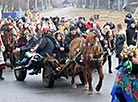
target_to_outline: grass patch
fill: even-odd
[[[122,23],[124,26],[125,28],[126,24],[125,25],[124,20],[126,12],[122,12],[113,10],[101,9],[87,9],[79,8],[81,9],[77,8],[73,8],[71,9],[70,9],[68,13],[67,12],[68,17],[76,18],[81,17],[85,17],[86,19],[86,21],[88,21],[90,17],[91,17],[96,14],[99,14],[100,19],[96,21],[101,25],[102,27],[108,19],[111,19],[114,24]],[[59,10],[62,8],[51,8],[53,9],[49,9],[42,11],[45,12],[50,12],[55,10]],[[134,16],[138,16],[138,15],[136,15]]]
[[[100,18],[100,19],[96,21],[99,23],[100,23],[100,25],[106,24],[104,23],[109,19],[111,19],[113,23],[117,24],[120,23],[124,23],[124,18],[126,13],[125,12],[121,12],[112,10],[98,9],[72,9],[74,10],[70,11],[70,16],[73,17],[81,17],[79,16],[85,17],[88,22],[89,18],[96,14],[99,14]]]

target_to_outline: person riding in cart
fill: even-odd
[[[42,38],[41,38],[37,48],[37,49],[34,51],[42,57],[42,58],[46,57],[46,53],[48,53],[51,57],[53,55],[54,45],[53,40],[52,42],[53,38],[52,37],[48,35],[48,31],[44,33],[43,34]],[[32,64],[33,62],[33,71],[28,74],[32,75],[37,74],[40,72],[41,72],[40,67],[39,65],[41,64],[37,61],[33,61]]]

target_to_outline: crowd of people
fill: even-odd
[[[46,53],[58,59],[59,61],[64,62],[69,52],[69,45],[72,40],[77,37],[81,37],[82,34],[86,34],[91,31],[94,33],[97,31],[100,33],[99,39],[103,48],[103,50],[107,52],[104,57],[105,57],[104,63],[108,60],[109,69],[109,73],[112,73],[112,62],[111,57],[114,52],[116,53],[116,57],[118,58],[118,65],[117,69],[122,71],[123,66],[126,61],[128,61],[128,59],[123,57],[122,52],[125,48],[128,49],[130,45],[131,46],[136,47],[138,46],[137,44],[138,24],[135,20],[131,13],[128,13],[125,17],[124,21],[127,25],[125,30],[120,22],[117,26],[113,23],[111,19],[110,19],[102,26],[93,19],[95,18],[91,17],[88,21],[83,17],[74,18],[58,17],[43,17],[39,19],[29,19],[25,17],[18,18],[18,17],[14,19],[10,17],[4,20],[0,20],[0,26],[1,28],[4,24],[8,25],[14,37],[15,45],[15,50],[20,53],[20,57],[16,63],[16,65],[20,65],[25,64],[28,59],[24,56],[27,51],[32,51],[38,53],[43,57],[46,57]],[[5,49],[1,36],[3,35],[3,31],[4,30],[0,29],[0,80],[4,79],[2,75],[2,70],[6,67],[3,55],[3,53]],[[134,67],[137,63],[138,62],[135,55],[130,59],[133,68],[137,68],[138,67]],[[38,73],[38,69],[35,67],[33,71],[30,74],[32,75]],[[121,100],[120,96],[123,97],[121,95],[117,97],[114,96],[115,92],[113,95],[113,100]],[[138,102],[138,92],[136,93],[137,97],[135,98]],[[137,74],[138,72],[133,75],[137,78],[138,78]],[[134,65],[133,61],[133,59],[136,63]],[[128,102],[126,101],[119,101],[120,102]],[[112,101],[115,102],[119,102],[117,101]],[[134,102],[132,101],[128,101],[129,102]],[[123,95],[124,99],[125,100],[125,98]],[[97,29],[95,30],[92,29]]]

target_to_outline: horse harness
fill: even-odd
[[[88,46],[92,45],[89,43],[86,44],[86,41],[83,37],[79,48],[75,50],[77,51],[74,52],[75,56],[74,59],[75,60],[78,64],[78,60],[76,61],[76,59],[77,59],[81,59],[79,61],[82,62],[84,62],[84,60],[87,60],[87,62],[91,62],[96,64],[97,63],[101,63],[103,61],[103,57],[104,53],[103,49],[100,43],[99,43],[102,50],[100,52],[92,54],[93,53],[86,53],[86,51],[88,47]],[[92,43],[93,47],[94,46],[95,49],[97,47],[97,43],[99,42],[96,38],[93,45]],[[91,57],[92,55],[92,59]],[[79,57],[81,58],[78,58]]]

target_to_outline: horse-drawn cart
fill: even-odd
[[[71,64],[75,63],[75,60],[71,60],[69,61],[65,64],[60,64],[58,60],[53,58],[54,57],[48,56],[45,58],[40,58],[39,63],[38,61],[40,70],[42,70],[42,79],[44,87],[51,88],[54,86],[55,80],[62,76],[67,78],[68,80],[68,76],[71,75],[71,67],[70,69]],[[29,70],[33,69],[33,68],[30,62],[29,61],[27,65],[19,66],[21,67],[16,67],[14,70],[15,78],[19,81],[24,81],[27,75],[27,70]],[[84,78],[82,70],[80,70],[76,73],[79,75],[80,79],[80,80],[82,83],[83,85],[84,83]]]

